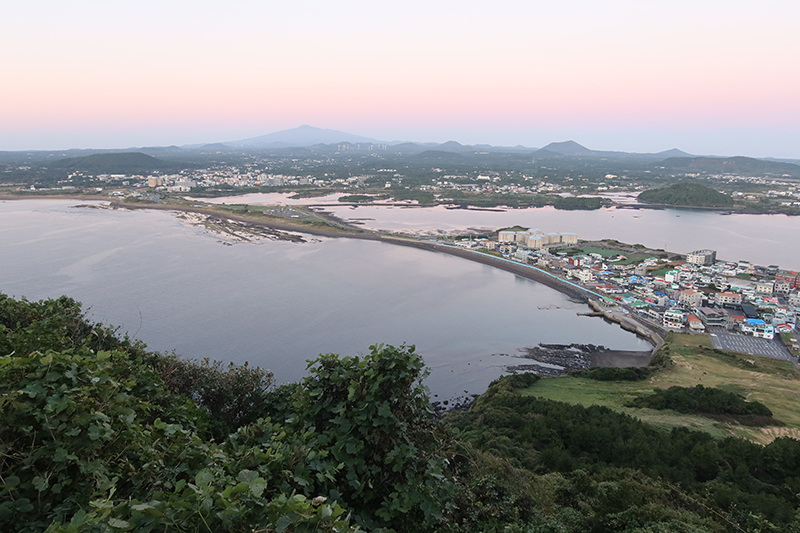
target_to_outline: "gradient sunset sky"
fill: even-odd
[[[570,138],[592,149],[655,152],[675,147],[697,154],[800,157],[800,1],[680,0],[653,2],[638,0],[490,1],[332,1],[32,0],[4,4],[0,37],[0,150],[128,147],[232,141],[308,124],[380,139],[539,146]]]

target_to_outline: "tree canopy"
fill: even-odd
[[[731,207],[735,204],[731,197],[704,185],[687,182],[681,182],[670,186],[656,189],[650,189],[639,194],[638,199],[642,202],[677,206],[700,207]]]

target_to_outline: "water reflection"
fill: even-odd
[[[150,211],[129,212],[75,208],[65,201],[0,202],[0,254],[4,259],[2,292],[31,299],[69,295],[84,302],[95,319],[119,326],[157,350],[175,350],[185,355],[256,364],[272,369],[279,381],[295,381],[305,374],[305,360],[322,353],[358,354],[374,343],[415,344],[432,371],[428,385],[442,398],[470,392],[480,392],[514,360],[519,348],[540,343],[593,343],[623,350],[647,350],[649,344],[600,319],[577,316],[587,308],[548,288],[509,273],[447,255],[367,241],[324,239],[302,244],[277,241],[221,246],[217,237],[200,228],[188,226],[169,213]]]

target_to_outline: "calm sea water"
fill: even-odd
[[[374,242],[344,239],[314,239],[302,244],[266,240],[225,246],[217,236],[183,222],[172,214],[154,211],[114,211],[74,207],[75,202],[51,200],[0,201],[0,292],[33,300],[65,294],[84,302],[93,319],[120,327],[158,351],[173,350],[186,356],[256,364],[271,369],[279,382],[299,380],[305,374],[306,360],[324,352],[351,355],[367,352],[372,343],[415,344],[432,372],[427,384],[441,399],[481,391],[510,364],[519,364],[518,349],[540,343],[591,343],[623,350],[648,350],[650,344],[600,319],[577,316],[587,308],[546,287],[502,271],[451,256]]]
[[[639,243],[649,247],[684,253],[697,249],[710,248],[718,251],[718,257],[727,260],[748,260],[761,265],[777,264],[786,269],[800,270],[800,249],[796,244],[800,238],[800,218],[783,215],[750,215],[740,214],[724,215],[719,212],[683,209],[639,210],[611,208],[588,211],[563,211],[551,207],[537,208],[484,210],[468,209],[447,209],[442,206],[429,208],[386,206],[360,206],[342,205],[337,200],[340,195],[332,195],[318,199],[292,200],[287,195],[275,193],[213,199],[217,203],[285,204],[310,203],[324,204],[323,209],[343,219],[355,221],[367,229],[400,231],[416,234],[433,234],[471,229],[495,229],[517,225],[534,228],[547,232],[566,232],[578,234],[580,238],[595,240],[609,238],[632,244]],[[618,196],[613,199],[631,203],[636,201],[627,197]]]
[[[648,247],[682,253],[705,248],[717,250],[719,259],[730,260],[745,259],[761,265],[777,264],[784,268],[795,269],[800,268],[800,250],[796,243],[800,237],[800,217],[781,215],[747,215],[741,214],[723,215],[718,212],[682,209],[627,209],[611,208],[588,211],[573,211],[557,210],[551,207],[492,211],[482,211],[467,209],[384,207],[365,207],[333,206],[324,208],[343,219],[356,218],[367,228],[424,233],[439,230],[461,230],[471,228],[486,228],[495,229],[516,225],[534,228],[547,232],[566,232],[578,234],[579,238],[594,240],[609,238],[632,244],[640,243]]]

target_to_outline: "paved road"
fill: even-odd
[[[780,340],[759,338],[718,330],[714,330],[710,334],[715,348],[743,353],[753,355],[763,356],[795,362],[795,358],[791,356],[787,348],[781,344]]]

